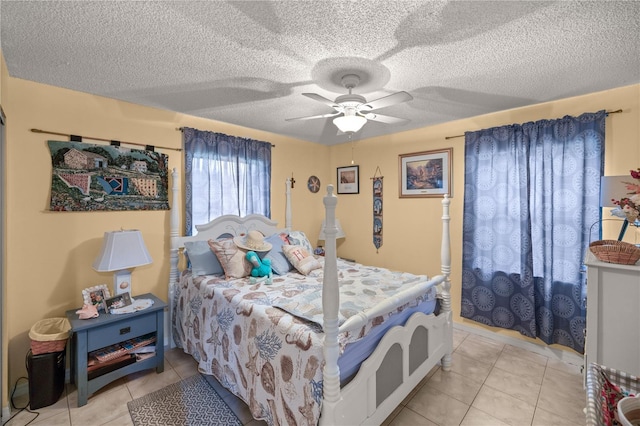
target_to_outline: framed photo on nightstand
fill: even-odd
[[[104,302],[106,299],[110,298],[110,293],[108,288],[106,284],[102,284],[87,288],[82,291],[83,299],[83,304],[93,305],[97,305],[98,310],[102,309],[106,309]]]
[[[112,309],[116,309],[124,307],[133,304],[130,297],[130,293],[126,292],[115,296],[105,300],[106,310],[108,313]]]

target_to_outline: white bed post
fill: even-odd
[[[337,229],[335,225],[335,211],[337,203],[337,198],[333,191],[333,185],[327,185],[327,194],[323,199],[326,212],[325,221],[325,254],[323,288],[322,293],[324,339],[323,348],[325,363],[323,370],[323,390],[322,423],[330,425],[338,424],[337,419],[333,418],[336,412],[335,407],[340,398],[340,388],[338,360],[339,355],[338,334],[338,320],[339,296],[337,266],[336,239]]]
[[[444,282],[441,285],[441,308],[443,313],[451,315],[450,275],[451,269],[450,225],[450,217],[449,213],[450,199],[447,193],[445,194],[442,203],[443,214],[442,217],[442,231],[441,254],[441,271],[445,278]],[[451,341],[445,343],[449,344],[449,349],[442,359],[442,367],[444,371],[450,371],[452,360],[451,352],[453,343],[452,334],[447,338]]]
[[[170,236],[171,242],[170,247],[170,270],[169,277],[167,303],[169,307],[169,320],[168,327],[164,327],[168,335],[168,342],[171,348],[176,346],[173,340],[173,317],[174,319],[173,304],[175,287],[178,280],[178,252],[177,245],[172,242],[180,236],[179,231],[180,212],[179,191],[179,182],[177,168],[172,169],[172,198],[170,220]]]
[[[285,219],[285,227],[287,231],[291,231],[292,227],[292,223],[291,216],[292,218],[291,209],[291,179],[287,178],[285,183],[286,187],[286,196]]]

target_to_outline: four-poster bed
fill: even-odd
[[[439,361],[445,370],[450,369],[452,345],[452,318],[449,289],[450,283],[449,198],[443,198],[441,258],[441,274],[430,278],[359,265],[336,258],[335,217],[337,199],[330,185],[324,198],[326,228],[325,257],[319,259],[324,267],[305,276],[295,271],[282,275],[273,275],[273,284],[249,278],[228,279],[223,276],[196,276],[188,270],[178,271],[179,254],[188,242],[216,240],[221,237],[238,236],[255,229],[266,236],[286,234],[292,231],[291,216],[290,183],[287,179],[286,196],[285,228],[279,229],[276,223],[263,216],[251,215],[246,217],[224,216],[205,225],[197,226],[198,234],[190,237],[179,236],[179,208],[173,208],[171,218],[171,268],[169,282],[169,294],[172,340],[197,359],[200,372],[214,375],[220,383],[247,403],[254,417],[264,419],[270,424],[321,424],[326,425],[381,424]],[[177,174],[173,172],[173,206],[179,206]],[[366,309],[359,306],[364,295],[371,296]]]

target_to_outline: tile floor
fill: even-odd
[[[478,425],[495,426],[508,425],[517,426],[582,425],[586,422],[583,410],[585,398],[579,367],[560,362],[522,349],[473,334],[455,330],[452,372],[445,373],[439,367],[435,367],[383,424],[389,426]],[[85,406],[78,408],[75,386],[68,384],[63,397],[54,405],[36,410],[40,414],[30,425],[70,425],[74,426],[113,425],[133,425],[126,406],[127,402],[197,373],[195,361],[178,349],[166,351],[165,372],[157,375],[153,370],[132,374],[113,383],[94,394]],[[256,426],[266,424],[252,419],[246,404],[219,386],[217,390],[245,425]],[[21,411],[6,426],[26,425],[36,416],[26,411]],[[14,400],[18,408],[26,405],[28,394]]]

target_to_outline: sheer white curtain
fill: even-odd
[[[206,223],[222,215],[229,214],[243,216],[250,214],[260,214],[270,217],[271,147],[270,143],[189,128],[183,128],[185,160],[186,213],[186,235],[196,234],[195,225]]]

